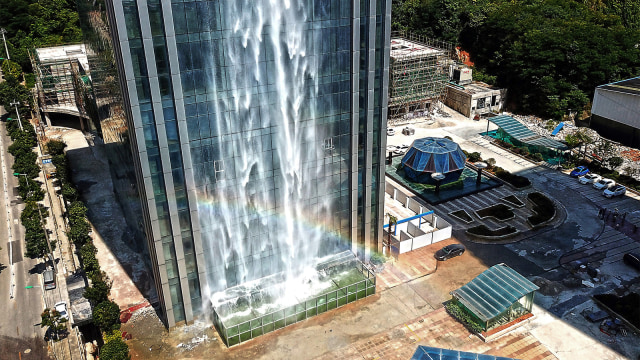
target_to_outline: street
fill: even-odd
[[[17,196],[17,179],[13,176],[11,167],[13,160],[7,151],[11,139],[7,136],[5,126],[0,126],[0,164],[2,171],[0,178],[0,188],[3,194],[0,198],[0,230],[3,240],[0,244],[2,248],[0,252],[0,296],[4,300],[0,303],[6,304],[0,322],[0,348],[17,352],[9,354],[2,354],[12,358],[19,358],[17,351],[24,352],[28,348],[20,349],[20,343],[46,345],[43,340],[44,330],[40,328],[40,314],[43,309],[43,302],[41,284],[41,269],[37,266],[38,261],[24,257],[24,230],[20,224],[20,213],[24,206]],[[46,349],[28,349],[32,352],[42,352],[46,353]],[[0,118],[5,114],[4,108],[0,107]],[[38,339],[39,341],[29,342],[28,339]],[[11,287],[13,283],[13,294],[11,294]],[[34,288],[25,289],[28,285]]]

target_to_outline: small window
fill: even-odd
[[[214,162],[214,169],[216,181],[221,180],[224,178],[222,173],[225,171],[224,166],[224,161],[222,160],[217,160],[215,161]]]

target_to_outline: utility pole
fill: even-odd
[[[20,129],[22,131],[24,131],[21,121],[20,115],[19,112],[18,106],[20,103],[21,102],[17,102],[14,98],[14,102],[10,103],[10,105],[14,106],[16,110],[17,115]]]
[[[2,34],[2,36],[4,44],[6,54],[7,58],[7,60],[10,60],[10,58],[6,41],[5,37],[6,31],[4,28],[0,28],[0,34]]]

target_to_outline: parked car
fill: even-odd
[[[387,128],[387,136],[391,136],[395,135],[395,130],[392,128]]]
[[[462,255],[465,251],[465,247],[461,244],[451,244],[439,250],[435,253],[435,258],[440,261],[448,260],[448,259]]]
[[[635,268],[636,270],[640,271],[640,255],[636,253],[627,253],[623,255],[623,259],[624,263],[630,266]]]
[[[588,173],[589,173],[589,169],[584,166],[578,166],[570,172],[570,176],[573,177],[577,177],[585,175]]]
[[[602,177],[596,174],[592,173],[589,173],[585,175],[580,177],[578,179],[581,184],[591,184],[597,182],[602,179]]]
[[[59,302],[54,305],[55,310],[59,313],[60,313],[61,318],[67,319],[68,321],[69,317],[67,310],[67,304],[64,302]]]
[[[43,279],[44,289],[47,290],[51,290],[56,288],[55,274],[53,270],[54,269],[48,268],[44,271],[43,275]]]
[[[623,186],[618,184],[618,185],[610,187],[604,190],[603,193],[604,196],[610,198],[616,196],[620,196],[625,194],[627,189]]]
[[[598,181],[593,183],[593,188],[597,189],[598,190],[602,190],[611,187],[615,185],[615,181],[611,179],[603,178]]]
[[[411,127],[407,126],[403,128],[402,131],[403,134],[408,136],[416,134],[415,133],[415,129]]]
[[[397,146],[395,150],[393,152],[396,154],[404,154],[408,150],[409,146],[405,144],[402,145],[398,146]]]

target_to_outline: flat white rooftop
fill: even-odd
[[[55,62],[63,60],[68,60],[72,59],[77,60],[86,72],[88,69],[88,63],[86,49],[84,44],[76,44],[74,45],[66,45],[53,47],[39,48],[35,50],[40,62],[44,64]]]
[[[391,49],[390,56],[393,58],[416,57],[423,56],[434,55],[442,52],[442,50],[437,48],[431,47],[424,44],[419,43],[410,41],[406,39],[400,38],[391,39]]]

